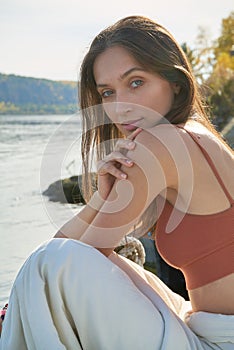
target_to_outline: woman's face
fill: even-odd
[[[96,82],[97,90],[101,97],[104,109],[106,113],[112,121],[120,130],[123,134],[127,136],[138,127],[145,129],[155,126],[161,118],[169,112],[172,106],[177,87],[175,84],[170,83],[155,73],[149,72],[138,63],[127,50],[119,46],[108,48],[108,49],[98,56],[94,63],[94,77]]]

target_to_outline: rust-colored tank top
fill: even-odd
[[[169,233],[165,231],[173,210],[173,215],[181,216],[182,213],[171,205],[167,200],[158,197],[158,205],[161,213],[157,222],[156,231],[156,244],[159,252],[168,264],[181,270],[185,277],[187,289],[189,290],[197,288],[212,282],[228,275],[234,272],[234,201],[222,180],[212,160],[209,155],[199,142],[197,137],[189,131],[182,128],[190,135],[199,147],[214,173],[219,183],[230,203],[230,208],[221,212],[215,214],[205,215],[183,214],[183,218],[175,229]]]

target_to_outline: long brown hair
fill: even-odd
[[[190,117],[204,124],[208,129],[217,134],[209,119],[206,114],[192,70],[184,52],[170,33],[161,25],[147,18],[140,16],[131,16],[120,20],[113,25],[105,29],[95,37],[83,61],[81,68],[81,76],[79,88],[80,96],[80,105],[82,112],[83,131],[82,138],[82,150],[83,172],[84,178],[83,185],[84,196],[87,201],[92,193],[91,179],[89,175],[93,158],[94,152],[98,160],[113,149],[114,140],[123,136],[117,128],[110,120],[102,108],[102,103],[101,98],[97,91],[93,70],[94,63],[97,57],[109,47],[120,46],[124,48],[145,68],[149,71],[157,73],[171,83],[177,83],[180,87],[180,91],[176,98],[171,110],[164,117],[173,124],[185,123]]]

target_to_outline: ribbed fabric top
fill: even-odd
[[[219,183],[230,203],[230,208],[218,213],[207,215],[198,215],[183,213],[172,206],[171,204],[160,197],[158,199],[158,207],[161,214],[157,222],[156,233],[156,244],[160,253],[167,263],[176,268],[180,269],[183,273],[185,277],[187,289],[189,290],[197,288],[226,276],[234,272],[234,200],[227,189],[207,151],[202,147],[195,135],[186,129],[182,128],[189,134],[199,147],[210,166]],[[169,233],[166,233],[167,224],[171,216],[173,210],[176,219],[177,214],[179,219],[183,216],[176,228]]]

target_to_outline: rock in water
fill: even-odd
[[[71,176],[73,177],[58,180],[51,184],[42,194],[48,197],[50,201],[57,202],[65,203],[80,204],[85,204],[85,201],[82,195],[82,175],[77,175],[79,176]],[[96,185],[96,174],[92,174],[94,188]]]

